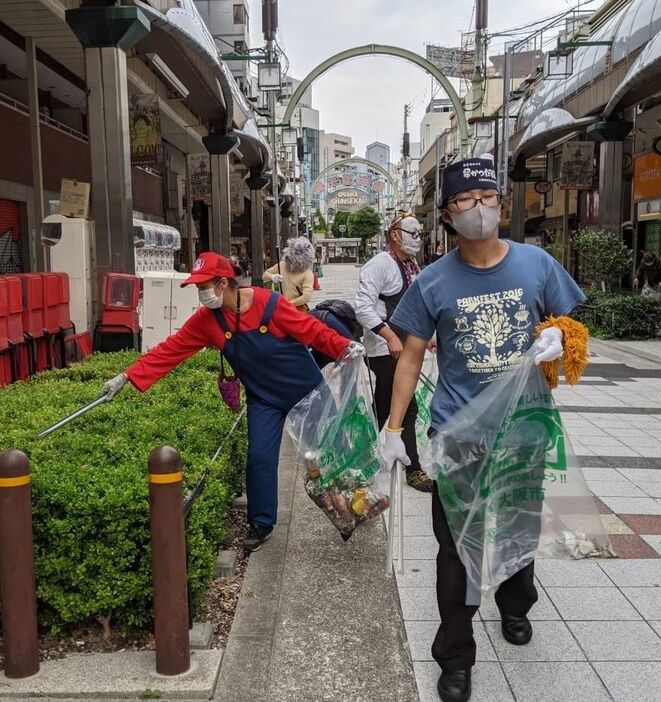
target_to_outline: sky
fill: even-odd
[[[473,0],[331,0],[279,0],[279,42],[290,61],[290,76],[301,79],[320,62],[343,49],[374,43],[397,45],[424,55],[426,43],[459,46],[461,32],[470,29],[472,22]],[[404,104],[414,104],[409,126],[412,142],[419,141],[419,125],[431,96],[431,79],[423,70],[407,62],[392,58],[369,56],[355,59],[336,66],[313,84],[313,106],[320,110],[321,129],[352,136],[357,155],[364,156],[366,145],[377,140],[390,145],[392,161],[398,160],[404,123]],[[519,0],[494,0],[489,5],[489,31],[496,31],[555,14],[575,6],[575,0],[537,0],[533,3],[523,3]],[[262,45],[261,22],[261,0],[249,0],[251,43],[253,47]],[[495,46],[489,53],[501,53],[503,39],[494,39]]]

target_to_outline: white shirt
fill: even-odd
[[[386,320],[387,314],[385,301],[379,299],[380,295],[389,296],[396,295],[401,292],[403,285],[402,274],[398,265],[389,252],[385,251],[378,254],[368,261],[360,270],[359,281],[355,307],[357,319],[364,329],[364,337],[363,341],[368,357],[389,356],[387,342],[380,336],[370,330],[380,325]]]

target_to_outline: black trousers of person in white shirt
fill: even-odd
[[[389,415],[397,360],[389,355],[366,358],[368,366],[374,374],[376,379],[374,408],[380,431],[387,422]],[[403,422],[402,437],[411,465],[405,469],[407,474],[421,469],[416,440],[416,424],[418,409],[415,398],[413,398],[407,409]]]

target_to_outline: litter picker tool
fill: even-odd
[[[104,394],[93,401],[82,407],[50,427],[44,430],[37,435],[38,440],[44,438],[78,418],[86,414],[93,409],[110,400],[109,395]]]
[[[397,562],[398,560],[397,571],[400,575],[404,573],[404,536],[403,513],[403,503],[404,469],[400,461],[396,461],[393,466],[391,472],[390,495],[390,508],[388,526],[388,534],[386,568],[386,574],[391,574],[394,551],[395,529],[395,510],[397,514],[397,533],[398,543]]]
[[[278,245],[277,244],[276,248],[277,268],[279,276],[280,275],[282,275],[281,271],[280,254],[280,246]],[[277,285],[279,285],[279,291],[282,295],[283,287],[282,282],[281,282]]]

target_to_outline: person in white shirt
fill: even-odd
[[[420,224],[412,213],[400,212],[390,227],[388,249],[369,260],[361,269],[356,300],[356,317],[365,330],[364,339],[368,366],[376,377],[375,398],[375,411],[380,430],[384,426],[388,418],[397,361],[403,349],[404,334],[390,326],[388,322],[400,300],[419,272],[419,268],[415,258],[421,247]],[[402,436],[410,462],[407,468],[407,484],[421,492],[431,492],[433,485],[432,479],[421,469],[417,448],[415,428],[418,410],[414,397],[409,406],[404,419]]]

